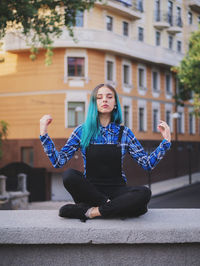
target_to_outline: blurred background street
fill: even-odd
[[[149,206],[150,210],[152,208],[200,208],[200,184],[194,184],[187,187],[179,189],[175,191],[171,192],[158,196],[154,197],[150,200]],[[29,209],[33,209],[31,210],[38,209],[43,210],[52,209],[59,210],[59,208],[65,204],[70,203],[72,203],[72,201],[47,201],[45,202],[37,202],[29,203]]]
[[[200,184],[198,183],[199,184],[194,184],[187,187],[178,189],[175,191],[171,192],[155,197],[152,198],[149,205],[149,208],[200,208]]]

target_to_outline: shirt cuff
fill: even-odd
[[[166,150],[170,149],[171,145],[171,142],[167,141],[169,140],[163,139],[163,141],[161,143]]]
[[[39,137],[42,142],[46,139],[48,138],[48,133],[46,133],[46,134],[41,136],[41,134]]]

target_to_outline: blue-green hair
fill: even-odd
[[[85,122],[82,127],[81,144],[82,147],[85,148],[89,145],[91,138],[97,138],[100,133],[100,124],[98,112],[97,107],[97,101],[96,101],[98,90],[102,87],[106,87],[110,89],[114,94],[116,103],[116,108],[113,109],[111,116],[111,122],[115,122],[117,124],[121,124],[122,120],[122,113],[120,104],[118,96],[116,91],[111,85],[107,84],[100,84],[94,88],[91,94],[88,111],[87,116]]]

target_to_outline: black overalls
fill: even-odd
[[[84,178],[82,173],[73,169],[69,169],[63,173],[63,182],[65,187],[71,195],[76,203],[84,202],[85,203],[92,207],[99,206],[99,211],[103,217],[133,217],[138,216],[147,212],[147,204],[149,201],[151,196],[151,192],[147,187],[141,186],[128,187],[122,176],[121,155],[121,148],[120,144],[124,126],[121,126],[120,129],[117,144],[90,144],[86,151],[86,179]]]

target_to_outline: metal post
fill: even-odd
[[[175,146],[174,144],[175,152],[174,165],[174,169],[175,177],[179,176],[178,175],[177,161],[178,155],[178,135],[177,120],[179,116],[178,112],[177,111],[177,104],[175,104],[175,111],[172,115],[172,117],[174,120],[174,138],[175,144],[174,142]]]
[[[189,179],[189,185],[193,184],[192,183],[192,179],[191,168],[191,153],[192,147],[190,146],[188,146],[188,165]]]

